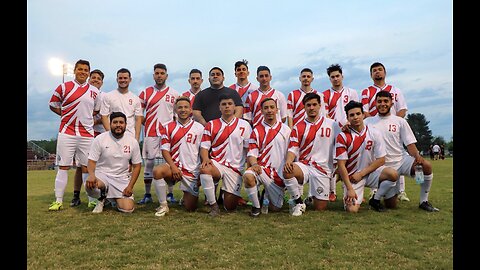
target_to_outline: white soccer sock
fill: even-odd
[[[397,182],[399,192],[404,192],[405,190],[405,177],[404,175],[400,175],[399,179],[398,180],[398,184]]]
[[[63,199],[65,190],[68,180],[68,170],[66,170],[58,169],[55,180],[55,192],[56,202],[63,203]]]
[[[101,194],[101,192],[99,188],[90,189],[86,188],[85,187],[86,192],[90,199],[91,198],[96,199],[100,198]]]
[[[151,194],[151,183],[153,176],[153,171],[155,160],[156,159],[146,159],[145,163],[144,174],[145,193],[147,194]]]
[[[304,192],[300,193],[300,189],[298,181],[295,177],[291,177],[293,178],[285,179],[285,181],[284,182],[288,192],[293,200],[295,200],[301,197],[303,193]],[[301,185],[301,189],[303,192],[303,185]]]
[[[247,193],[249,199],[252,203],[253,207],[260,208],[260,204],[257,193],[258,193],[258,191],[257,186],[256,186],[249,188],[245,188],[246,193]]]
[[[90,202],[95,201],[96,199],[90,196],[88,196],[88,193],[86,189],[86,185],[85,184],[87,179],[89,175],[88,173],[82,173],[82,178],[83,184],[85,188],[85,191],[87,195],[89,203]]]
[[[335,177],[331,177],[330,180],[330,192],[334,192],[332,193],[336,194],[336,177],[334,176]]]
[[[167,202],[166,197],[166,182],[163,177],[160,179],[153,179],[153,182],[158,200],[160,204],[165,203]]]
[[[424,175],[424,181],[420,186],[420,203],[425,202],[423,201],[428,201],[429,191],[431,187],[433,178],[433,173],[429,175]]]
[[[304,192],[304,186],[303,184],[299,184],[298,181],[299,180],[297,180],[299,195],[300,193],[300,197],[303,196]],[[308,191],[308,197],[312,196],[311,195],[310,188]]]
[[[217,202],[216,201],[215,191],[214,187],[215,187],[214,183],[213,178],[211,175],[207,174],[200,174],[200,179],[202,187],[203,185],[204,193],[205,195],[209,204],[212,205]]]
[[[374,196],[374,199],[379,200],[384,196],[393,188],[396,186],[396,182],[394,182],[389,180],[385,180],[381,182],[378,189]]]

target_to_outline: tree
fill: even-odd
[[[432,133],[428,126],[429,122],[426,119],[424,115],[420,113],[413,113],[407,115],[405,119],[409,124],[415,136],[417,141],[416,145],[419,151],[423,151],[424,153],[428,153],[429,147],[433,140]]]

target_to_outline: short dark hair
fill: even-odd
[[[75,64],[74,69],[76,69],[78,65],[82,64],[83,65],[87,65],[90,71],[90,65],[89,61],[80,59],[81,60],[78,60]]]
[[[376,94],[375,99],[377,99],[379,97],[387,97],[392,100],[392,96],[391,96],[390,92],[383,90],[381,91],[380,91]]]
[[[327,69],[327,73],[329,77],[330,75],[333,71],[337,71],[341,74],[343,74],[341,66],[338,64],[334,64],[330,65]]]
[[[381,66],[385,71],[386,73],[386,69],[385,67],[382,63],[378,62],[373,63],[370,67],[370,73],[371,75],[372,71],[373,68]]]
[[[90,77],[92,74],[96,74],[95,73],[99,75],[102,79],[103,81],[104,77],[104,74],[101,70],[97,69],[94,70],[90,72]]]
[[[354,100],[351,100],[351,101],[347,103],[344,107],[344,109],[348,116],[348,111],[354,108],[360,108],[360,109],[363,114],[363,106],[361,102],[358,102]]]
[[[175,99],[175,104],[176,104],[180,101],[186,101],[190,103],[190,99],[188,97],[184,96],[180,96]]]
[[[189,74],[190,77],[193,73],[199,73],[200,75],[201,76],[202,76],[202,72],[198,69],[195,68],[191,70]]]
[[[223,100],[227,99],[231,99],[234,100],[233,96],[228,93],[223,93],[219,95],[219,99],[218,99],[220,103]]]
[[[117,77],[119,73],[128,73],[130,78],[131,76],[131,72],[126,68],[122,68],[118,70],[117,73]]]
[[[265,71],[265,70],[269,72],[271,75],[270,69],[266,66],[259,66],[257,69],[257,76],[260,71]]]
[[[268,101],[274,101],[277,107],[276,100],[270,97],[266,97],[268,98],[263,99],[260,104],[261,106],[259,107],[263,107],[263,104]]]
[[[234,67],[234,71],[239,67],[243,65],[245,65],[248,71],[248,61],[244,59],[241,60],[243,61],[239,61],[235,62]]]
[[[112,123],[113,119],[119,117],[125,118],[124,119],[126,124],[127,120],[126,115],[122,112],[112,112],[110,115],[110,123]]]
[[[214,66],[216,67],[211,68],[209,72],[209,76],[211,72],[216,69],[220,71],[222,74],[223,77],[224,75],[224,74],[223,70],[219,67],[218,67]]]
[[[300,73],[300,74],[304,72],[309,72],[313,74],[313,71],[309,68],[303,68]]]
[[[163,70],[167,71],[167,69],[166,65],[161,63],[157,63],[156,65],[155,63],[153,70],[154,68],[154,70],[158,68],[161,69],[165,69]]]
[[[302,100],[302,104],[304,104],[305,106],[306,102],[307,102],[312,99],[316,99],[319,103],[320,105],[321,103],[320,97],[317,93],[311,92],[309,93],[307,93]]]

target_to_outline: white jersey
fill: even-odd
[[[100,103],[97,98],[99,91],[96,87],[85,82],[85,83],[81,85],[74,80],[60,84],[55,90],[49,102],[49,106],[61,109],[61,121],[59,129],[59,133],[62,133],[74,136],[87,137],[94,137],[94,133],[93,126],[94,122],[93,117],[93,111],[100,111]]]
[[[93,142],[89,154],[88,159],[92,160],[97,162],[96,167],[96,171],[101,172],[111,177],[129,177],[129,165],[130,159],[132,164],[140,164],[142,160],[141,157],[139,145],[136,138],[125,132],[123,138],[117,139],[110,132],[104,132],[96,137]]]
[[[222,118],[214,119],[206,123],[202,138],[201,147],[210,151],[211,159],[215,160],[219,163],[234,170],[239,174],[243,171],[246,159],[246,152],[249,146],[249,140],[251,132],[251,126],[247,121],[234,117],[232,121],[228,123]]]
[[[371,117],[365,118],[365,124],[375,128],[379,131],[385,145],[387,156],[386,154],[385,166],[391,166],[400,163],[405,152],[404,146],[417,142],[413,132],[405,119],[392,114],[388,116],[382,117],[378,115]]]
[[[362,102],[364,111],[370,113],[370,116],[374,116],[377,114],[376,103],[375,97],[377,93],[383,90],[389,92],[392,97],[393,105],[390,110],[391,113],[395,115],[401,110],[404,109],[408,110],[405,99],[400,89],[391,85],[387,84],[381,88],[375,85],[370,86],[367,88],[362,90],[361,96],[362,98],[361,102]]]
[[[117,90],[113,90],[109,92],[104,94],[102,98],[103,99],[101,108],[99,113],[103,116],[109,116],[113,112],[121,112],[125,114],[127,118],[127,125],[126,132],[129,132],[135,138],[135,116],[143,116],[142,108],[140,99],[130,91],[124,94],[121,93]]]
[[[201,163],[200,161],[199,150],[203,132],[204,130],[204,126],[190,118],[190,121],[184,125],[177,121],[172,121],[166,124],[161,130],[161,150],[169,151],[176,166],[182,171],[182,174],[195,178],[199,177],[199,167]]]
[[[277,121],[272,127],[263,120],[261,123],[254,127],[249,140],[249,150],[246,157],[252,156],[257,158],[257,163],[264,168],[265,171],[278,185],[283,186],[283,181],[279,177],[279,172],[283,167],[288,146],[291,129],[285,124]]]
[[[250,93],[258,88],[258,86],[249,82],[248,84],[242,87],[237,83],[230,85],[229,88],[236,90],[239,94],[242,100],[245,109],[247,97]]]
[[[155,87],[157,86],[150,86],[144,90],[139,94],[139,98],[141,102],[142,108],[145,109],[145,124],[144,133],[145,137],[160,137],[160,125],[164,125],[168,122],[173,121],[174,111],[174,107],[175,99],[180,95],[175,89],[166,86],[160,90]]]
[[[343,87],[340,91],[336,91],[332,88],[323,91],[323,97],[327,114],[329,118],[333,119],[342,125],[342,126],[346,124],[347,120],[347,116],[344,108],[346,104],[352,100],[359,102],[358,94],[356,90],[347,87]]]
[[[302,101],[304,97],[307,93],[300,89],[296,89],[289,93],[287,100],[287,116],[291,118],[294,125],[301,121],[305,120],[305,114],[304,105]],[[317,93],[320,97],[320,105],[321,107],[320,111],[320,115],[326,115],[324,99],[322,93],[318,93],[313,87],[309,93]]]
[[[101,122],[98,124],[94,124],[93,128],[95,133],[95,136],[97,136],[102,133],[106,131],[102,123]],[[105,93],[101,91],[99,91],[97,98],[99,101],[99,105],[101,105],[103,101],[103,96]],[[98,113],[94,116],[94,121],[100,120],[101,119],[101,115],[102,114]],[[100,111],[100,108],[99,109]]]
[[[267,91],[263,92],[259,89],[253,91],[247,96],[244,118],[252,122],[253,128],[263,120],[263,116],[261,112],[261,101],[268,97],[274,99],[276,102],[279,110],[276,116],[279,121],[287,117],[287,103],[284,94],[272,88]]]
[[[312,123],[305,119],[294,126],[291,133],[288,151],[293,153],[297,157],[298,161],[306,165],[312,166],[328,177],[332,177],[334,173],[334,166],[333,161],[335,145],[335,140],[340,131],[339,124],[333,120],[325,117],[326,116],[320,116],[316,122]]]
[[[349,176],[367,167],[377,159],[386,156],[386,151],[380,132],[374,128],[366,125],[362,131],[358,132],[351,128],[346,132],[342,132],[337,136],[335,146],[336,150],[335,157],[336,160],[346,160],[346,167]]]

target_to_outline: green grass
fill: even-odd
[[[47,212],[48,206],[54,199],[54,183],[55,171],[27,171],[27,269],[252,269],[453,269],[453,158],[440,161],[432,161],[434,168],[434,181],[429,200],[442,211],[435,213],[428,213],[418,209],[419,187],[412,178],[407,178],[406,190],[412,202],[401,202],[398,209],[380,213],[370,210],[364,203],[358,214],[346,214],[340,201],[329,204],[329,211],[317,212],[310,209],[301,217],[290,217],[287,204],[282,213],[270,213],[254,219],[248,216],[250,209],[246,206],[235,213],[223,214],[218,218],[211,218],[206,214],[207,208],[203,207],[203,192],[200,196],[199,210],[193,213],[188,213],[178,206],[171,206],[169,214],[162,218],[155,217],[154,213],[158,203],[137,207],[133,214],[122,214],[108,207],[102,214],[92,214],[86,206],[87,198],[82,188],[82,205],[75,208],[68,207],[73,191],[73,169],[69,174],[69,182],[65,196],[64,210],[57,212]],[[136,200],[140,199],[143,193],[143,177],[140,178],[135,188]],[[178,183],[175,187],[175,198],[181,198]],[[342,195],[341,184],[337,183],[338,196]]]

